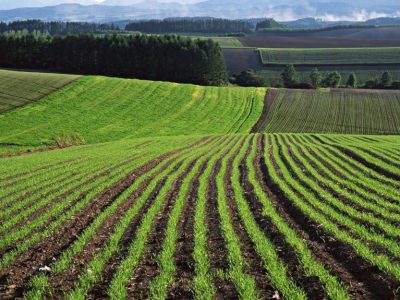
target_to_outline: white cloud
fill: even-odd
[[[399,11],[392,14],[382,13],[377,12],[373,11],[360,10],[356,11],[355,11],[350,15],[341,15],[325,14],[319,17],[320,18],[325,21],[347,21],[345,20],[354,21],[358,21],[360,22],[365,21],[371,19],[385,17],[398,17],[400,16],[400,12]]]

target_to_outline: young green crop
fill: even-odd
[[[400,93],[395,91],[365,91],[359,92],[351,90],[334,90],[330,91],[312,90],[293,90],[279,89],[277,92],[267,116],[267,121],[266,126],[261,130],[271,133],[333,133],[348,134],[400,134]]]
[[[50,144],[54,144],[54,139],[62,132],[69,134],[77,133],[84,138],[87,143],[94,143],[141,137],[241,133],[248,133],[261,114],[265,92],[263,88],[204,87],[193,85],[91,76],[86,76],[76,81],[36,103],[5,114],[0,119],[0,143],[37,146]]]

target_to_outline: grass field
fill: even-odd
[[[201,134],[247,133],[260,116],[263,106],[263,101],[265,94],[265,89],[248,88],[206,87],[159,82],[88,76],[72,83],[63,89],[53,93],[40,102],[0,115],[0,144],[28,145],[32,146],[51,144],[55,138],[63,131],[67,134],[78,133],[89,143],[110,141],[126,138],[154,136],[163,136]]]
[[[260,130],[267,132],[308,133],[335,133],[358,134],[400,134],[400,92],[394,91],[380,91],[335,89],[330,91],[328,90],[282,90],[270,90],[268,93],[267,102],[270,106],[269,112],[263,117],[264,122]]]
[[[61,74],[42,73],[32,72],[19,72],[7,70],[0,70],[0,113],[14,109],[34,102],[42,98],[63,86],[78,78],[78,76]]]
[[[364,65],[373,64],[399,64],[400,48],[394,48],[355,48],[305,49],[278,49],[274,48],[266,49],[259,49],[261,60],[263,64],[279,64],[284,65],[288,64],[309,65],[349,65],[360,64]]]
[[[265,299],[274,298],[295,299],[389,299],[395,295],[400,279],[399,253],[400,207],[400,173],[398,167],[400,137],[321,135],[258,135],[147,138],[92,145],[3,159],[0,165],[0,258],[0,296],[5,297],[88,299],[184,298],[209,299],[218,298]]]

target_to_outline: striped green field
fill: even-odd
[[[352,90],[329,90],[307,91],[264,89],[224,87],[204,87],[170,83],[87,76],[73,82],[35,103],[0,114],[0,145],[9,152],[28,146],[38,151],[0,155],[0,299],[66,299],[71,300],[96,299],[276,299],[302,300],[399,299],[400,292],[400,94],[395,92]],[[64,148],[47,147],[60,132],[81,135],[88,144]]]
[[[281,89],[277,90],[269,90],[267,102],[271,105],[268,114],[264,116],[264,122],[259,132],[290,133],[332,133],[355,134],[400,134],[400,92],[394,91],[379,91],[342,89],[322,90],[292,90]]]
[[[35,102],[78,78],[78,76],[62,74],[46,73],[13,71],[0,69],[0,113],[14,109]]]
[[[391,48],[315,48],[317,49],[310,48],[304,49],[286,48],[282,49],[276,48],[272,48],[268,49],[264,48],[259,49],[261,60],[263,64],[279,64],[283,65],[287,64],[310,65],[349,65],[360,64],[364,65],[373,64],[399,64],[400,48],[393,47]]]
[[[68,134],[77,133],[89,143],[113,141],[125,138],[133,138],[151,136],[166,136],[241,133],[249,132],[261,114],[266,89],[258,88],[207,87],[170,83],[90,76],[86,76],[53,93],[44,99],[31,105],[0,115],[0,144],[10,144],[30,146],[47,145],[52,144],[54,139],[62,132]]]
[[[336,135],[257,134],[253,135],[220,135],[197,137],[169,137],[126,140],[1,159],[0,170],[0,272],[0,298],[24,297],[28,299],[168,299],[390,299],[395,298],[400,281],[400,243],[400,206],[399,137]]]

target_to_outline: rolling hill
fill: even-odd
[[[129,138],[152,136],[192,135],[209,134],[248,133],[261,114],[265,92],[263,88],[253,88],[205,87],[162,82],[158,82],[91,76],[86,76],[53,93],[41,101],[25,107],[0,115],[0,143],[5,144],[38,146],[54,143],[54,139],[62,133],[69,134],[79,134],[89,143],[103,142]]]

